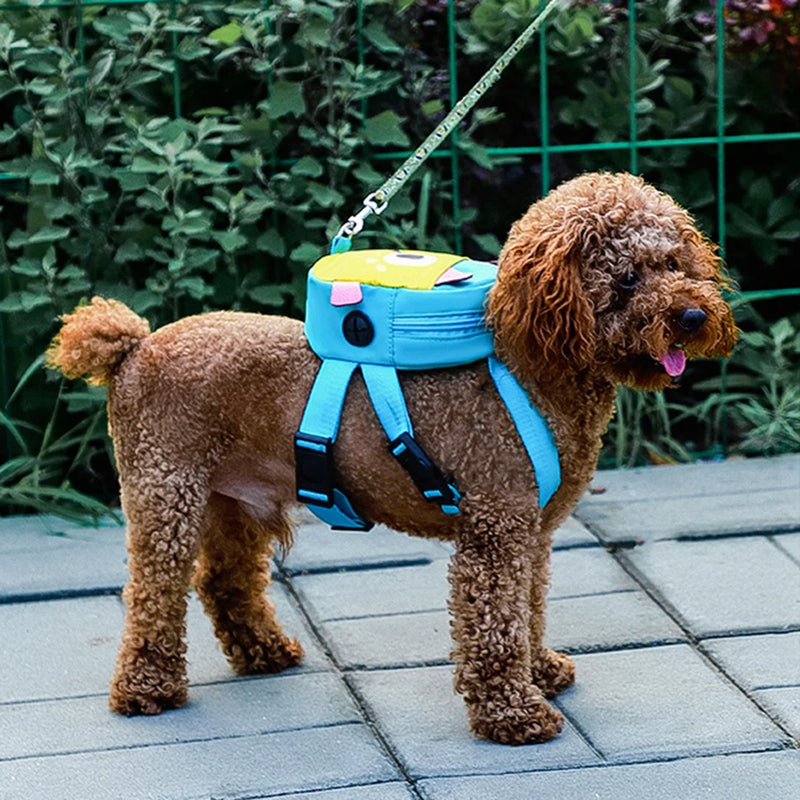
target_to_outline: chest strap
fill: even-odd
[[[459,513],[458,504],[461,497],[456,487],[449,483],[414,438],[412,426],[395,367],[326,359],[322,363],[311,391],[295,441],[297,498],[308,505],[314,514],[335,529],[367,531],[373,526],[356,513],[346,496],[336,487],[332,448],[337,436],[346,392],[353,373],[359,367],[376,414],[389,440],[389,450],[408,473],[425,498],[440,505],[443,512],[452,515]],[[557,451],[547,424],[530,402],[526,393],[503,363],[491,356],[489,360],[490,373],[516,427],[534,469],[539,487],[539,503],[543,508],[560,484],[560,470]]]
[[[539,504],[542,509],[560,486],[561,474],[558,452],[551,432],[546,421],[531,402],[528,395],[507,367],[494,356],[489,356],[488,363],[490,374],[516,428],[534,470],[539,491]]]

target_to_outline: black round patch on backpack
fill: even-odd
[[[361,311],[355,310],[347,314],[343,321],[342,328],[344,337],[348,343],[357,347],[364,347],[370,344],[374,337],[374,328],[372,323],[368,316]]]

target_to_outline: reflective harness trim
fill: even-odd
[[[314,514],[335,529],[366,531],[373,525],[358,515],[345,495],[336,488],[332,448],[337,436],[346,392],[355,369],[360,368],[375,412],[389,440],[389,450],[409,474],[425,498],[440,505],[443,512],[450,515],[458,514],[461,495],[453,484],[449,483],[413,437],[413,429],[397,374],[393,366],[359,363],[326,358],[321,365],[312,388],[295,440],[297,498],[308,505]],[[546,422],[510,370],[494,356],[489,356],[488,362],[490,374],[519,434],[535,473],[539,491],[539,506],[544,507],[560,485],[560,465],[554,441]]]

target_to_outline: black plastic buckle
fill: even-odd
[[[299,501],[329,508],[334,505],[334,471],[331,439],[297,432],[294,439],[294,447],[296,474],[296,493]]]
[[[409,433],[405,432],[389,443],[389,450],[408,473],[425,498],[430,502],[434,502],[444,507],[456,507],[461,498],[460,494],[450,485],[441,472],[415,440]]]

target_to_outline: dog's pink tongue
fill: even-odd
[[[675,377],[681,375],[685,369],[686,361],[686,356],[683,350],[676,348],[671,348],[660,360],[669,376]]]

